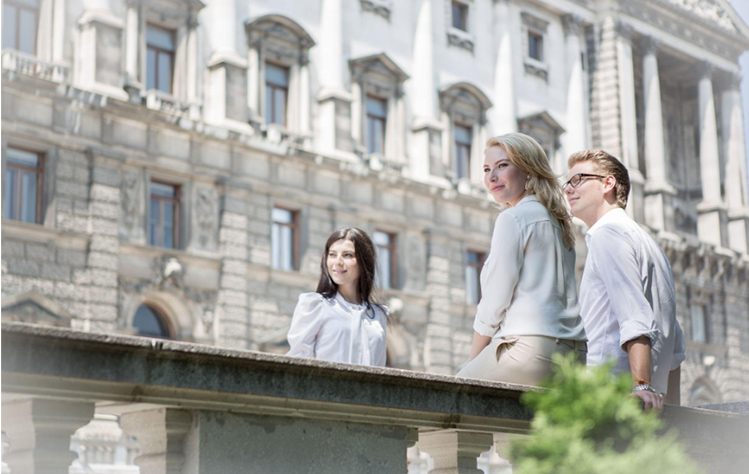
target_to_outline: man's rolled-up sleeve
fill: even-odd
[[[620,346],[624,351],[624,346],[627,342],[642,336],[646,336],[652,341],[658,336],[653,309],[645,296],[640,270],[634,248],[626,242],[626,237],[615,230],[604,227],[598,230],[594,235],[589,248],[592,259],[596,266],[597,272],[603,282],[610,301],[611,310],[616,317],[620,327]]]
[[[504,212],[497,218],[493,234],[490,253],[483,267],[480,278],[482,297],[478,305],[473,327],[476,332],[485,336],[493,336],[498,330],[511,303],[519,277],[522,266],[524,253],[524,243],[520,228],[516,220],[511,214]]]

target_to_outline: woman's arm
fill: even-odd
[[[490,336],[486,336],[482,335],[475,331],[474,332],[473,340],[472,344],[470,354],[468,361],[472,360],[486,347],[490,344],[492,338]]]

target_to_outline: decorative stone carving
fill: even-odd
[[[472,35],[469,34],[456,29],[452,29],[447,32],[448,43],[449,45],[458,47],[466,50],[473,53],[474,47],[474,43]]]
[[[699,17],[703,20],[707,21],[733,33],[738,32],[728,13],[718,2],[702,0],[664,0],[669,4],[691,13]]]
[[[196,187],[194,206],[194,229],[195,240],[199,248],[206,250],[215,250],[217,246],[219,208],[217,191],[213,188],[201,187]]]
[[[392,1],[388,0],[360,0],[361,8],[363,12],[370,12],[380,16],[389,21],[392,9]]]
[[[584,20],[580,17],[576,15],[572,14],[567,14],[562,18],[564,30],[566,35],[579,35],[583,32],[584,28]]]
[[[124,171],[123,174],[121,188],[121,207],[119,233],[121,238],[128,240],[144,240],[144,202],[143,181],[140,173],[133,171]]]

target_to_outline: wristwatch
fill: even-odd
[[[657,393],[657,391],[648,383],[643,383],[634,387],[632,390],[633,393],[636,392],[645,390],[653,393]]]

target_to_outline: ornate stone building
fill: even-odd
[[[477,277],[496,215],[481,186],[482,147],[488,136],[520,130],[537,138],[561,174],[568,153],[593,146],[605,148],[628,164],[634,185],[629,212],[658,238],[671,259],[677,281],[679,318],[688,338],[689,355],[683,371],[682,399],[689,405],[749,399],[749,209],[737,57],[749,47],[749,30],[725,0],[254,0],[243,2],[231,0],[3,0],[2,121],[3,218],[2,225],[2,317],[96,331],[151,335],[229,347],[281,352],[298,293],[314,289],[322,247],[332,229],[353,224],[371,232],[378,244],[381,283],[395,317],[389,336],[389,362],[392,366],[454,374],[467,355],[478,292]],[[580,238],[577,249],[581,269],[586,251]]]

